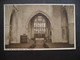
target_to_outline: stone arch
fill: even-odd
[[[27,25],[25,26],[27,30],[28,30],[28,28],[30,22],[33,17],[39,13],[40,13],[45,16],[48,20],[50,24],[50,33],[51,31],[52,33],[51,28],[52,28],[51,25],[52,26],[50,17],[45,13],[41,11],[36,11],[36,12],[32,14],[29,18],[27,22]],[[29,33],[30,32],[28,32],[28,33]],[[26,26],[27,26],[27,27],[26,27]]]
[[[40,13],[46,16],[50,22],[51,26],[52,29],[52,21],[51,23],[52,19],[48,16],[49,15],[44,12],[39,10],[40,11],[33,12],[32,14],[28,19],[25,24],[25,27],[28,28],[28,25],[32,17],[39,13]],[[27,24],[27,25],[26,26],[26,24]]]
[[[68,19],[67,12],[65,7],[61,7],[63,8],[62,11],[62,38],[63,40],[68,42],[69,41],[69,37],[68,26]]]
[[[10,27],[9,30],[10,28],[9,37],[9,43],[18,43],[15,41],[19,40],[17,38],[18,27],[17,14],[15,10],[16,9],[13,9],[10,17],[10,24],[9,22]]]

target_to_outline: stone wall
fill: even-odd
[[[68,17],[68,21],[69,31],[69,43],[72,44],[73,44],[75,40],[74,39],[74,32],[75,34],[74,29],[75,24],[74,26],[75,18],[74,12],[75,14],[74,10],[75,12],[74,8],[75,10],[74,6],[66,6],[67,13]]]
[[[30,21],[33,16],[40,12],[41,13],[45,15],[49,20],[51,24],[51,29],[52,35],[51,39],[52,37],[52,42],[55,43],[64,42],[62,43],[67,42],[68,42],[68,40],[66,40],[62,39],[62,27],[61,29],[62,25],[62,17],[65,18],[66,18],[63,13],[63,16],[62,13],[62,9],[63,11],[62,6],[54,5],[55,6],[51,5],[14,5],[16,7],[14,8],[13,5],[9,5],[5,5],[5,28],[4,26],[5,30],[5,43],[6,45],[10,43],[8,42],[13,43],[20,43],[20,35],[26,34],[26,36],[27,34],[30,39],[31,35],[29,31],[30,31],[29,26]],[[68,5],[66,8],[68,15],[68,21],[69,33],[69,43],[72,44],[73,44],[74,40],[73,38],[74,38],[73,34],[74,35],[73,31],[74,25],[72,24],[74,24],[73,20],[74,22],[73,14],[74,16],[73,12],[70,12],[74,9],[72,7],[71,9]],[[16,26],[17,30],[16,28],[17,32],[14,34],[14,33],[12,34],[16,35],[15,37],[13,36],[14,39],[12,40],[14,41],[10,40],[10,34],[9,36],[10,30],[10,20],[11,14],[13,10],[14,9],[16,11],[15,14],[14,18],[16,18],[16,20],[14,19],[12,19],[16,22],[17,21],[17,22],[16,24],[15,22],[15,27],[13,27],[14,30]]]
[[[5,12],[4,17],[4,34],[5,32],[4,37],[6,46],[8,43],[9,45],[9,41],[10,35],[9,37],[10,25],[10,19],[13,8],[12,5],[4,5],[4,14]]]

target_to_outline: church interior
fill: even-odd
[[[17,4],[5,4],[4,7],[4,14],[5,12],[4,17],[4,43],[5,49],[24,48],[73,48],[75,47],[74,28],[75,24],[74,26],[74,11],[75,11],[74,9],[74,5],[46,5],[42,4],[44,5],[37,4],[39,5],[32,4],[34,5],[29,5],[25,4],[21,5]]]

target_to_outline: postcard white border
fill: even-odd
[[[75,10],[75,4],[4,4],[4,50],[7,51],[28,51],[41,50],[75,50],[76,48],[76,22],[75,24],[76,20],[75,17],[76,19],[75,14],[76,11]],[[74,7],[74,48],[5,48],[5,5],[68,5],[66,6],[71,5],[73,5]]]

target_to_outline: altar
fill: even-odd
[[[35,38],[36,44],[36,48],[44,48],[44,38]]]

